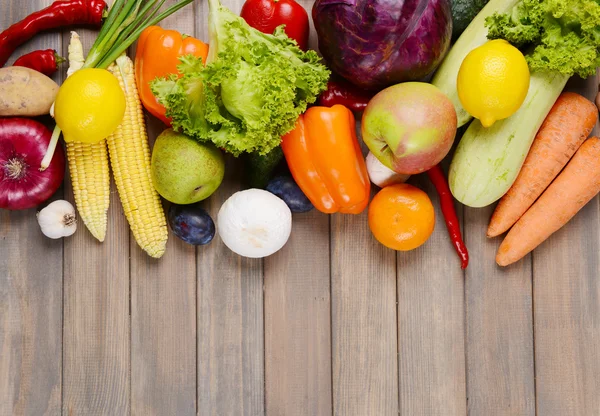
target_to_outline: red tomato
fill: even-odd
[[[241,11],[241,17],[252,27],[264,33],[272,34],[277,26],[285,24],[285,33],[291,38],[297,41],[299,47],[303,50],[307,50],[309,33],[309,24],[308,15],[305,9],[294,0],[247,0],[244,4]]]

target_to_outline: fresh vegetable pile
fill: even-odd
[[[279,145],[282,136],[292,129],[297,119],[325,88],[330,72],[321,64],[315,51],[304,52],[285,33],[280,26],[272,35],[264,34],[250,27],[244,20],[221,5],[218,0],[209,0],[209,52],[205,66],[203,60],[193,57],[182,57],[178,69],[181,75],[157,80],[152,83],[152,89],[161,104],[165,106],[174,128],[202,142],[210,142],[236,156],[244,152],[256,151],[265,155]]]
[[[246,0],[239,17],[216,0],[208,0],[208,43],[155,24],[194,0],[178,0],[163,11],[164,0],[116,0],[108,10],[104,1],[60,0],[0,33],[0,60],[4,65],[16,47],[41,31],[76,25],[100,26],[98,37],[86,57],[77,32],[72,32],[69,49],[67,78],[60,87],[50,77],[64,60],[54,50],[34,51],[0,71],[0,148],[0,209],[42,208],[37,215],[42,233],[51,239],[70,236],[77,230],[77,217],[100,242],[106,236],[111,170],[132,234],[142,249],[157,259],[164,254],[169,231],[191,245],[208,245],[217,233],[227,248],[242,256],[257,258],[272,255],[285,245],[292,231],[293,216],[315,209],[325,214],[366,214],[374,239],[394,251],[414,250],[426,243],[435,228],[435,209],[427,193],[405,182],[413,175],[426,174],[436,190],[448,233],[462,268],[468,267],[469,255],[461,234],[454,198],[470,207],[483,207],[499,201],[486,234],[491,238],[509,231],[498,252],[497,263],[503,266],[518,261],[571,219],[600,189],[600,139],[588,137],[598,120],[599,94],[595,104],[578,94],[561,92],[570,76],[593,76],[600,65],[600,5],[597,0],[450,0],[390,2],[317,0],[311,10],[323,59],[308,47],[309,15],[295,0]],[[244,163],[244,189],[227,198],[214,222],[202,203],[219,188],[230,165]],[[64,180],[65,161],[60,137],[62,133],[76,207],[63,200],[45,205]],[[151,148],[147,136],[144,109],[166,125]],[[57,123],[53,133],[30,117],[51,114]],[[451,151],[459,128],[470,123],[452,155]],[[128,57],[124,51],[137,40],[136,57]],[[445,158],[451,158],[448,180],[442,166]],[[365,159],[361,142],[370,150]],[[372,198],[372,186],[380,188]]]

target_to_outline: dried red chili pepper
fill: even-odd
[[[101,26],[107,6],[104,0],[57,0],[49,6],[39,11],[33,13],[24,19],[12,25],[0,34],[0,66],[3,66],[17,47],[33,37],[39,32],[51,29],[74,25],[92,25],[97,27]]]
[[[13,66],[23,66],[37,71],[49,76],[56,72],[59,64],[65,62],[65,58],[59,56],[55,50],[51,49],[44,50],[37,50],[24,55],[20,57],[14,62]]]
[[[442,211],[451,240],[461,260],[461,268],[465,269],[468,265],[469,258],[467,249],[461,235],[460,226],[454,205],[454,199],[452,195],[446,178],[440,166],[436,165],[427,172],[429,178],[435,187],[439,196]]]
[[[340,104],[346,107],[356,114],[360,114],[366,107],[368,103],[373,96],[374,92],[365,91],[353,85],[347,81],[342,79],[331,79],[328,83],[327,88],[318,98],[318,105],[329,107],[338,104]]]

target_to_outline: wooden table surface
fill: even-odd
[[[495,266],[494,257],[499,240],[487,240],[484,231],[492,209],[458,209],[472,261],[466,272],[461,271],[438,209],[435,233],[425,246],[409,253],[396,253],[378,244],[369,233],[366,216],[325,215],[315,212],[294,216],[293,234],[283,251],[263,260],[243,259],[229,252],[217,237],[209,246],[196,249],[171,236],[165,256],[159,261],[151,260],[135,245],[115,190],[111,198],[108,234],[104,244],[96,243],[82,224],[73,238],[51,242],[40,234],[33,210],[18,212],[0,211],[0,415],[284,415],[412,416],[495,415],[600,416],[600,209],[597,197],[566,226],[526,259],[504,270]],[[163,24],[207,40],[207,1],[199,0]],[[1,29],[51,0],[0,0]],[[36,37],[16,53],[51,47],[66,56],[69,31]],[[205,204],[214,215],[225,199],[240,187],[239,173],[231,163],[225,183]],[[598,78],[571,82],[569,88],[592,98],[598,90]],[[425,178],[415,178],[412,182],[426,190],[437,207],[439,201]],[[68,180],[57,196],[74,200]],[[95,32],[81,29],[86,47],[91,45]],[[152,138],[162,130],[158,121],[149,119]],[[224,4],[239,12],[242,0],[224,0]],[[64,80],[64,69],[55,79]]]

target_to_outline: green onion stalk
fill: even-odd
[[[146,28],[157,24],[164,19],[195,0],[180,0],[161,12],[162,7],[167,0],[115,0],[97,37],[89,52],[82,68],[96,68],[105,69],[121,54],[134,43]],[[53,132],[47,151],[41,163],[40,171],[46,170],[52,159],[62,130],[56,125]]]

